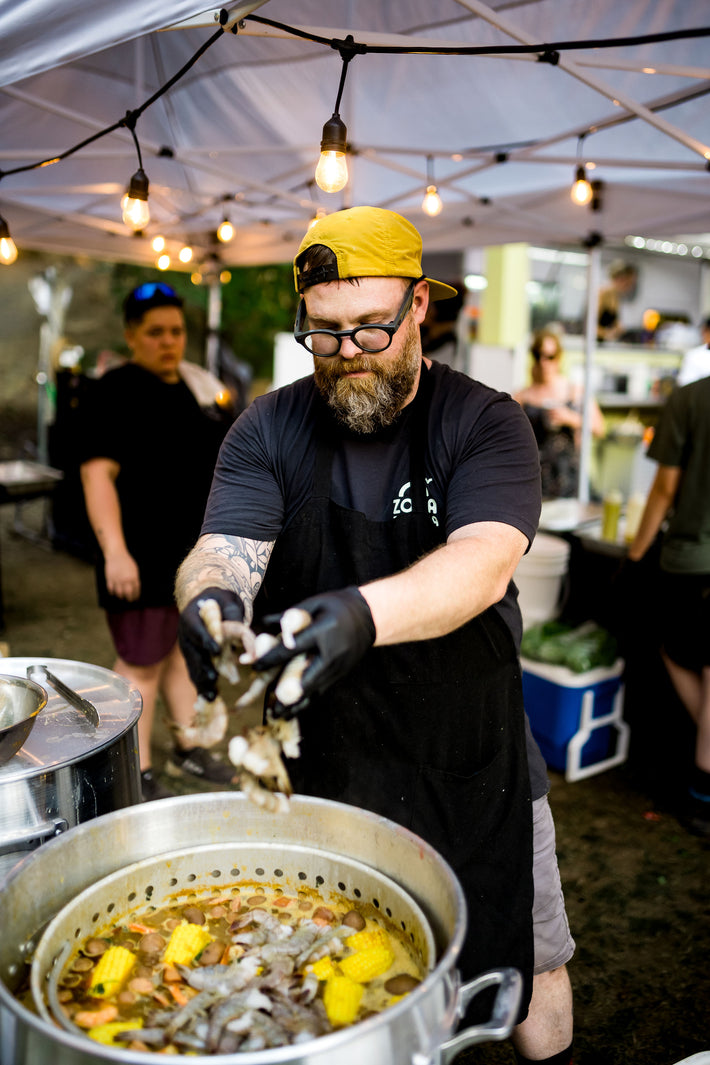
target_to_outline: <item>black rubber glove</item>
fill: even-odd
[[[200,695],[210,702],[214,701],[217,695],[218,674],[212,659],[219,654],[220,647],[210,635],[201,617],[198,604],[205,600],[212,599],[217,601],[223,620],[242,621],[244,617],[244,609],[241,599],[232,591],[218,587],[209,587],[189,601],[182,612],[179,620],[178,637],[181,649],[187,665],[190,676]]]
[[[376,632],[370,608],[357,587],[352,586],[341,590],[320,594],[295,605],[311,614],[313,622],[294,636],[294,648],[288,648],[280,643],[254,663],[254,670],[266,670],[282,666],[298,654],[305,653],[311,658],[302,678],[303,698],[296,707],[283,708],[288,712],[301,709],[312,695],[321,693],[349,673],[374,643]],[[279,620],[280,615],[264,618],[266,626]]]

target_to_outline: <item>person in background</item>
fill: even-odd
[[[638,563],[650,549],[663,527],[660,556],[662,657],[673,686],[697,728],[694,763],[691,772],[683,819],[690,831],[710,839],[710,376],[675,390],[667,400],[647,455],[659,463],[635,538],[628,549],[628,562]]]
[[[563,352],[558,332],[549,327],[536,332],[530,349],[532,357],[531,385],[516,393],[513,398],[521,404],[532,426],[539,451],[543,500],[559,498],[574,498],[578,495],[579,457],[584,401],[582,390],[573,386],[561,370]],[[597,403],[593,400],[591,406],[591,430],[594,437],[601,438],[605,432],[604,418]]]
[[[530,425],[511,398],[423,356],[419,332],[430,299],[447,299],[454,290],[421,274],[421,236],[407,220],[390,211],[362,206],[330,214],[308,230],[294,264],[300,303],[294,335],[314,356],[314,374],[256,399],[229,431],[218,463],[200,539],[179,570],[176,591],[181,613],[181,642],[196,686],[209,699],[216,697],[215,646],[205,629],[196,603],[204,595],[260,626],[298,603],[314,621],[295,637],[295,647],[261,659],[256,667],[284,666],[284,658],[302,651],[312,658],[303,680],[301,757],[288,764],[296,791],[365,807],[410,828],[437,848],[456,870],[475,918],[459,962],[465,977],[500,964],[513,964],[525,975],[524,1014],[532,985],[531,1009],[513,1036],[519,1059],[568,1064],[572,1054],[572,995],[565,965],[575,949],[565,916],[543,762],[531,787],[518,653],[522,625],[511,577],[535,533],[540,511],[539,463]]]
[[[634,292],[637,283],[638,273],[635,265],[616,259],[609,268],[609,275],[610,283],[600,289],[598,305],[597,322],[597,340],[601,342],[617,340],[621,339],[624,333],[624,328],[621,322],[621,301]]]
[[[125,338],[132,356],[124,365],[109,370],[95,382],[88,401],[81,447],[81,478],[88,517],[100,551],[96,566],[99,603],[104,609],[118,658],[113,670],[139,688],[144,705],[138,728],[143,800],[150,800],[170,794],[152,773],[151,735],[157,695],[162,694],[174,729],[175,745],[167,769],[226,786],[233,779],[233,769],[202,748],[188,747],[181,739],[182,729],[192,723],[197,695],[177,641],[178,613],[172,592],[177,568],[198,533],[219,447],[228,426],[214,406],[201,406],[180,372],[187,338],[181,300],[168,284],[147,282],[133,290],[124,301]]]
[[[677,386],[684,386],[702,378],[710,375],[710,316],[703,319],[700,329],[702,343],[686,352],[683,357],[681,365],[677,378]]]

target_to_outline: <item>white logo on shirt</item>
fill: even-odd
[[[400,489],[397,495],[393,500],[393,517],[395,518],[402,514],[411,514],[412,510],[412,501],[408,494],[411,486],[411,482],[406,482]],[[428,485],[433,481],[430,477],[426,479],[427,510],[435,527],[439,525],[437,504],[436,500],[429,495]]]

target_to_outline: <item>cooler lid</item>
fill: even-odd
[[[142,700],[138,689],[116,673],[99,666],[72,660],[30,657],[0,657],[0,674],[27,678],[27,667],[44,666],[61,681],[96,706],[99,716],[99,724],[96,728],[77,710],[68,704],[39,673],[31,677],[46,690],[48,698],[47,706],[37,715],[34,726],[24,745],[0,770],[0,785],[16,778],[31,776],[77,762],[109,745],[135,725],[142,711]]]

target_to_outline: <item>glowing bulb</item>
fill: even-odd
[[[152,247],[155,252],[159,253],[163,251],[165,247],[165,238],[159,235],[153,239],[152,243]]]
[[[443,205],[435,185],[428,185],[422,204],[422,208],[425,213],[432,217],[436,216],[441,212]]]
[[[10,234],[9,228],[5,220],[0,215],[0,263],[6,265],[10,265],[15,262],[18,256],[18,251],[14,241]]]
[[[156,260],[156,266],[161,270],[167,270],[170,265],[170,258],[168,254],[163,254]]]
[[[148,196],[149,182],[144,170],[140,169],[132,176],[128,189],[121,202],[123,222],[135,231],[144,230],[150,219],[150,210],[148,204]]]
[[[232,224],[226,217],[221,223],[217,230],[217,236],[219,240],[225,243],[229,242],[234,238],[235,232],[234,226]]]
[[[192,284],[196,285],[200,285],[202,282],[202,274],[198,271],[194,271],[191,275],[191,280]]]
[[[315,172],[315,181],[322,190],[330,193],[339,191],[347,184],[348,174],[346,154],[347,132],[345,125],[337,114],[333,114],[323,128],[321,144],[321,154]]]
[[[193,250],[190,246],[185,246],[181,248],[179,254],[179,258],[181,262],[186,263],[190,262],[193,256]]]
[[[593,196],[593,190],[591,185],[586,178],[584,166],[579,166],[576,171],[576,178],[570,192],[570,197],[575,204],[582,206],[589,204]]]
[[[324,208],[318,208],[314,216],[310,221],[308,225],[309,230],[320,220],[325,217],[327,213]]]
[[[219,279],[222,284],[228,284],[231,280],[231,272],[227,270],[222,270],[219,275]]]
[[[345,153],[334,151],[323,151],[321,155],[315,171],[315,180],[320,189],[328,193],[334,193],[344,188],[348,180],[348,171]]]

